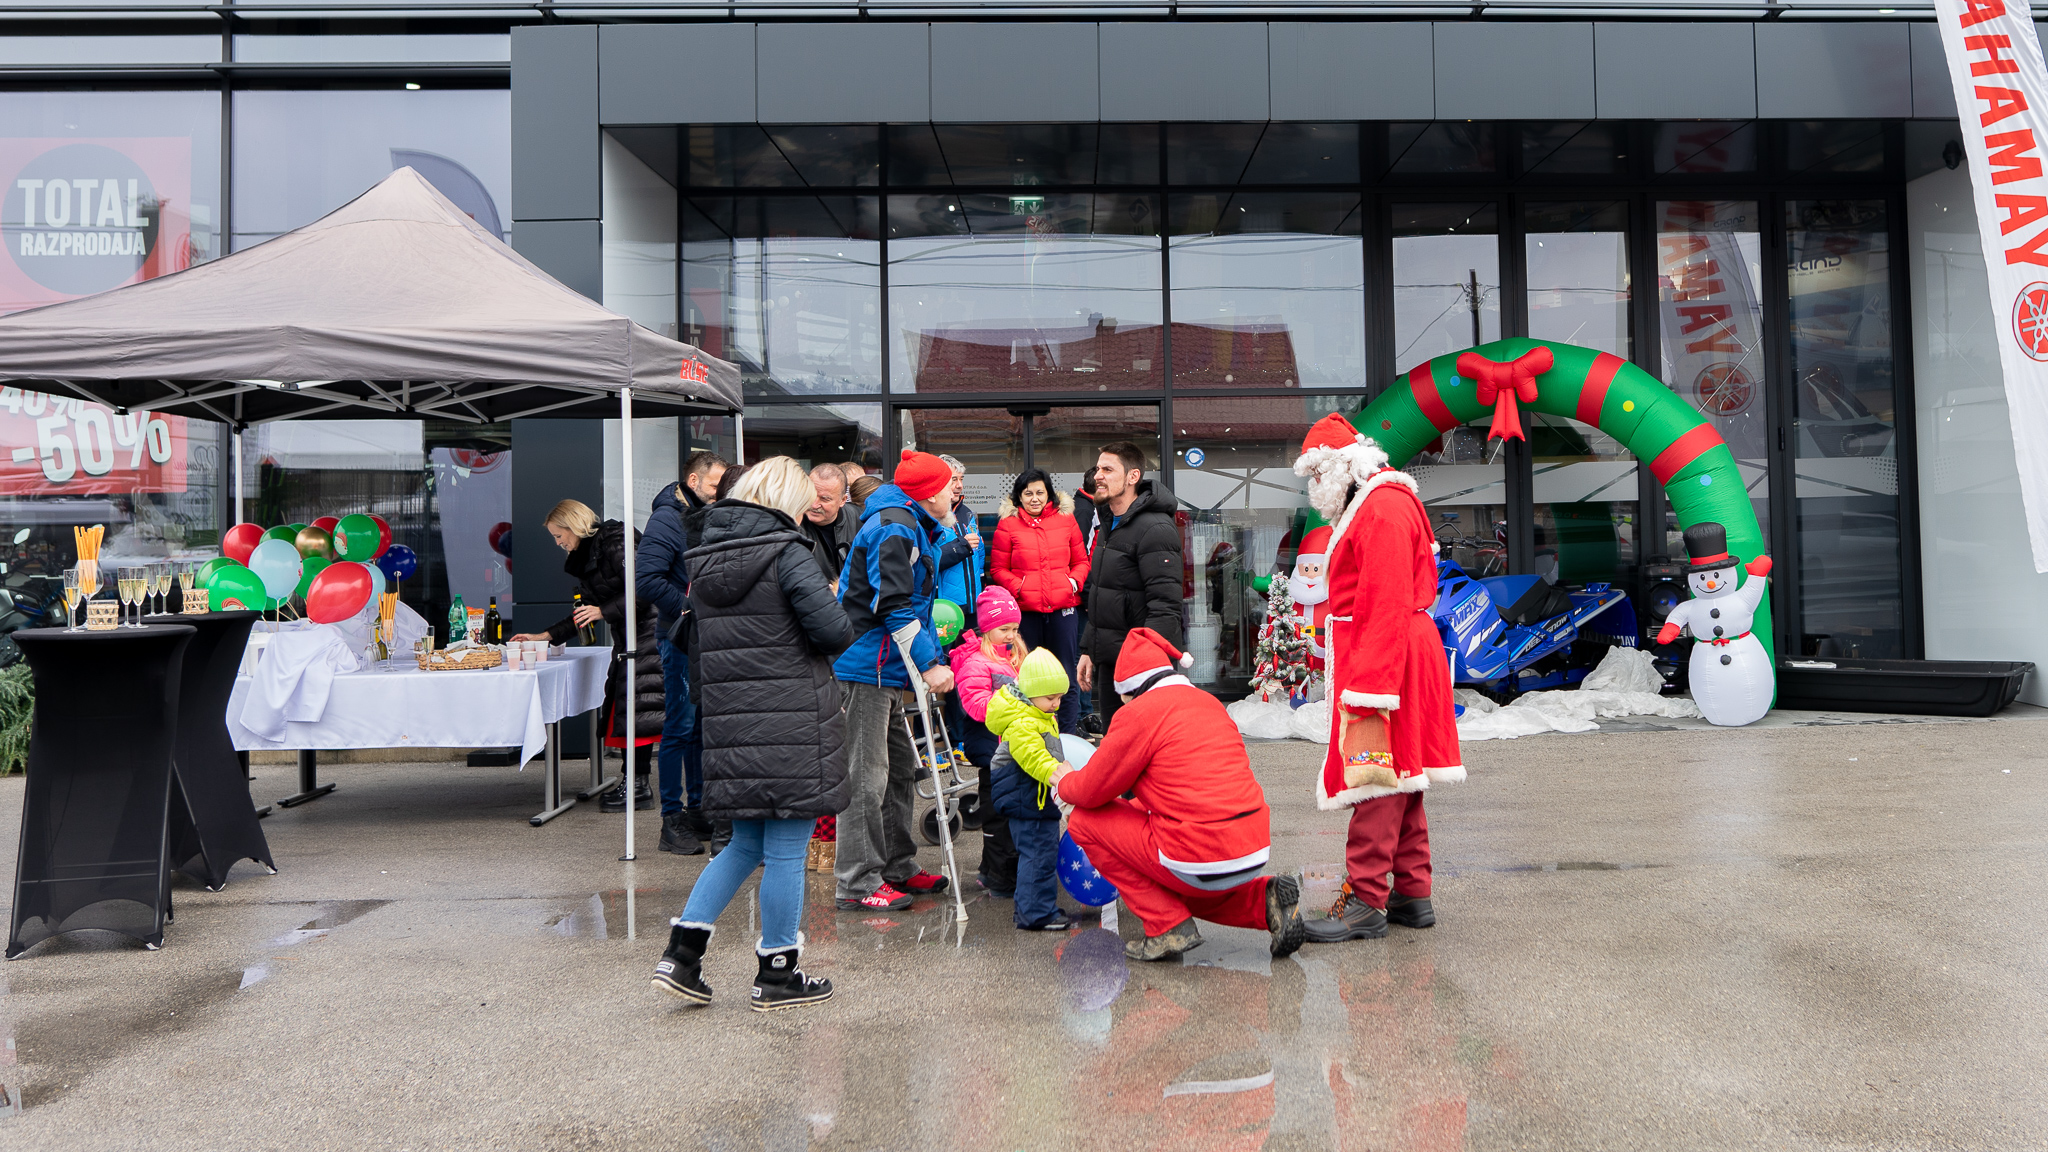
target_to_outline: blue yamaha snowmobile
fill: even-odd
[[[1477,688],[1503,700],[1527,691],[1566,687],[1582,681],[1611,646],[1636,647],[1639,633],[1635,613],[1627,595],[1604,581],[1570,589],[1545,582],[1539,575],[1518,575],[1472,578],[1455,561],[1438,560],[1438,596],[1431,612],[1444,644],[1455,684]]]

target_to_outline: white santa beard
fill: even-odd
[[[1310,605],[1324,603],[1330,597],[1327,582],[1319,580],[1311,583],[1298,576],[1289,577],[1287,586],[1291,599],[1298,604]]]

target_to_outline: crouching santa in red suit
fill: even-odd
[[[1299,884],[1292,876],[1263,876],[1270,854],[1270,810],[1250,766],[1243,739],[1221,703],[1183,675],[1193,660],[1151,628],[1131,630],[1115,664],[1113,688],[1125,701],[1084,769],[1056,766],[1051,779],[1063,804],[1070,805],[1069,833],[1143,924],[1146,939],[1126,944],[1128,957],[1150,961],[1168,960],[1202,944],[1195,920],[1270,931],[1273,956],[1291,955],[1305,940],[1305,926],[1298,910]]]
[[[1308,920],[1309,940],[1327,942],[1384,936],[1389,922],[1421,928],[1433,925],[1430,855],[1422,792],[1432,784],[1464,780],[1448,662],[1430,612],[1437,595],[1436,543],[1412,477],[1388,467],[1387,454],[1334,413],[1311,428],[1293,471],[1307,478],[1311,505],[1333,525],[1328,555],[1329,600],[1325,606],[1328,696],[1332,715],[1331,740],[1315,786],[1319,808],[1351,810],[1347,847],[1348,896],[1333,916]]]

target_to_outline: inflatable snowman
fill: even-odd
[[[1688,666],[1691,693],[1704,718],[1718,726],[1740,726],[1755,722],[1768,711],[1774,694],[1773,662],[1766,645],[1751,633],[1753,615],[1765,596],[1772,560],[1762,555],[1746,564],[1727,550],[1725,527],[1718,523],[1704,522],[1685,529],[1684,538],[1690,560],[1689,583],[1693,598],[1677,605],[1656,637],[1659,644],[1669,644],[1683,633],[1696,641]],[[1739,569],[1748,572],[1751,578],[1742,581]]]

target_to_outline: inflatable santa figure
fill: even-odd
[[[1330,526],[1315,527],[1302,538],[1292,574],[1288,581],[1288,592],[1294,606],[1295,619],[1302,638],[1308,641],[1310,649],[1309,667],[1315,671],[1324,670],[1326,663],[1326,639],[1323,615],[1329,596],[1327,553],[1332,534]]]
[[[1697,640],[1688,665],[1690,690],[1705,719],[1718,726],[1743,726],[1757,721],[1768,711],[1774,695],[1774,670],[1770,653],[1751,631],[1754,613],[1765,595],[1773,560],[1763,555],[1745,564],[1728,550],[1725,526],[1705,521],[1687,528],[1683,534],[1690,559],[1688,582],[1694,598],[1680,603],[1668,617],[1656,637],[1659,644],[1670,644],[1683,633]]]
[[[1293,470],[1308,480],[1309,499],[1318,513],[1333,522],[1326,554],[1328,597],[1323,606],[1331,738],[1314,790],[1321,809],[1352,809],[1347,845],[1348,898],[1337,916],[1308,922],[1310,939],[1332,941],[1384,935],[1388,921],[1423,928],[1435,922],[1429,898],[1431,871],[1422,793],[1432,783],[1464,780],[1448,665],[1430,611],[1438,593],[1435,538],[1411,477],[1389,467],[1386,453],[1334,413],[1311,428]]]

